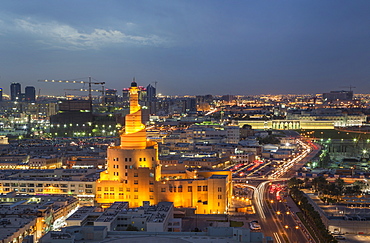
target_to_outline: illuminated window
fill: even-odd
[[[192,186],[188,186],[188,192],[192,192]]]
[[[114,187],[110,187],[110,191],[114,191]]]
[[[182,185],[181,185],[179,186],[178,187],[178,192],[182,192]]]
[[[203,191],[208,191],[208,187],[207,186],[203,186]]]
[[[126,192],[130,192],[130,188],[126,188]]]
[[[152,195],[149,196],[150,199],[154,199],[154,196]]]
[[[218,187],[218,192],[222,192],[222,187]]]
[[[119,193],[119,199],[124,199],[124,193]]]
[[[110,193],[110,199],[114,199],[115,197],[114,198],[114,193]]]
[[[123,192],[123,187],[119,187],[119,191],[122,192]]]
[[[202,187],[200,186],[198,186],[197,189],[199,191],[201,191]]]
[[[108,187],[104,187],[104,191],[108,191]]]
[[[97,194],[97,198],[101,198],[101,194]]]
[[[134,188],[134,192],[138,192],[138,188]]]
[[[222,199],[222,195],[218,195],[218,199]]]
[[[101,187],[97,187],[97,191],[101,191]]]
[[[138,195],[134,195],[134,199],[138,199]]]

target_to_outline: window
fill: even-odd
[[[97,194],[97,198],[101,198],[101,194]]]
[[[154,196],[152,195],[149,196],[150,199],[154,199]]]
[[[108,187],[104,187],[104,191],[108,191]]]
[[[207,186],[203,186],[203,191],[208,191],[208,187]]]
[[[88,193],[92,193],[92,190],[90,189],[86,189],[85,192]],[[83,191],[83,190],[82,189],[82,191]]]
[[[142,161],[142,158],[139,158],[139,161]]]
[[[154,188],[149,188],[149,192],[154,192]]]
[[[129,161],[128,160],[128,158],[125,158],[125,162]],[[127,166],[125,166],[126,168],[127,170]]]
[[[114,199],[115,197],[114,198],[114,193],[110,193],[110,199]]]
[[[150,186],[151,185],[154,185],[154,181],[149,181]]]
[[[109,193],[104,193],[104,199],[109,199]]]
[[[130,192],[130,188],[126,188],[126,192]]]
[[[126,199],[130,199],[130,195],[126,195]]]
[[[188,192],[192,192],[192,186],[188,186]]]
[[[138,199],[138,195],[134,195],[134,199]]]
[[[166,192],[166,188],[161,188],[161,192]]]
[[[124,199],[124,193],[119,193],[119,199]]]
[[[97,187],[97,191],[101,191],[101,187]]]
[[[222,192],[222,187],[218,187],[218,192]]]
[[[182,192],[182,186],[180,186],[182,185],[178,186],[178,192]]]
[[[201,191],[202,187],[200,186],[198,186],[197,189],[199,191]]]
[[[134,173],[134,177],[138,177],[138,173]]]
[[[114,191],[114,187],[110,187],[110,191]]]
[[[218,199],[222,199],[222,195],[218,195]]]
[[[117,170],[119,167],[119,165],[116,165]]]
[[[125,169],[128,169],[128,167],[129,166],[125,165]]]
[[[134,180],[134,184],[138,184],[138,180]]]
[[[123,187],[119,187],[119,191],[122,192],[123,192]]]
[[[134,192],[138,192],[138,188],[134,188]]]
[[[85,184],[85,188],[93,188],[93,185],[91,184]]]

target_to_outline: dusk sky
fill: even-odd
[[[167,95],[238,94],[242,95],[265,94],[320,93],[341,89],[345,86],[356,86],[354,93],[370,93],[370,1],[312,0],[270,1],[228,0],[162,0],[132,1],[114,0],[96,1],[92,0],[28,1],[2,0],[0,4],[0,84],[8,94],[11,81],[21,83],[23,92],[25,86],[30,85],[41,91],[41,95],[72,93],[63,89],[83,88],[80,84],[55,85],[36,81],[42,79],[78,80],[90,76],[96,80],[106,82],[106,88],[121,90],[129,85],[133,77],[144,87],[157,80],[157,92]]]

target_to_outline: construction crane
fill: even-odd
[[[357,88],[354,86],[350,85],[348,86],[342,86],[339,88],[349,88],[349,91],[352,91],[353,88]]]
[[[37,80],[40,82],[60,83],[66,83],[83,84],[88,84],[89,88],[85,91],[89,91],[89,99],[91,107],[92,105],[92,96],[91,92],[93,91],[91,87],[93,85],[103,85],[102,90],[104,90],[104,86],[105,82],[92,82],[92,78],[90,77],[88,77],[88,81],[86,82],[87,81],[65,80],[46,80],[48,79],[42,80]]]

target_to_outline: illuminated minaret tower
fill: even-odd
[[[100,173],[100,178],[97,182],[96,189],[96,201],[99,203],[109,204],[118,201],[129,201],[131,206],[137,206],[141,205],[143,201],[148,201],[152,204],[156,203],[155,194],[155,181],[159,180],[161,175],[158,160],[158,147],[156,142],[147,140],[145,126],[141,120],[141,108],[138,102],[138,88],[134,78],[129,89],[130,99],[130,114],[126,115],[125,120],[125,125],[121,132],[119,146],[112,146],[108,148],[107,155],[107,170]]]

